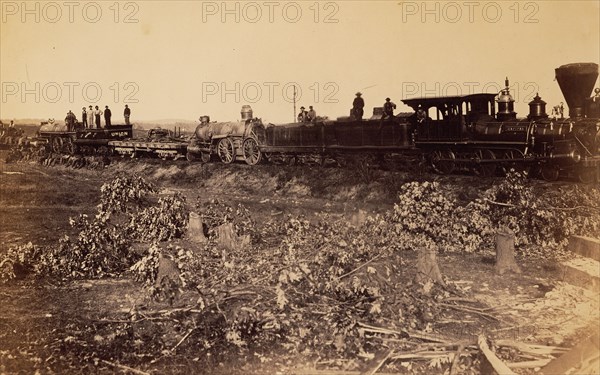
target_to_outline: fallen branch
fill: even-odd
[[[508,366],[501,361],[489,347],[486,339],[484,335],[479,335],[478,340],[478,345],[482,353],[498,375],[516,375]]]
[[[174,352],[177,348],[178,347],[190,336],[193,331],[197,329],[197,327],[193,327],[195,328],[191,328],[182,338],[171,350],[171,352]]]
[[[115,363],[105,360],[101,360],[101,362],[111,366],[119,368],[126,371],[131,372],[135,374],[144,375],[150,375],[149,373],[142,371],[123,365]]]
[[[439,305],[451,308],[457,310],[465,312],[473,313],[496,321],[500,321],[501,320],[497,318],[492,315],[486,313],[472,308],[461,306],[443,303],[439,303]]]
[[[356,272],[363,267],[371,263],[380,257],[382,255],[377,255],[377,256],[362,264],[356,268],[338,277],[338,281],[339,280]]]
[[[442,343],[447,345],[451,345],[452,341],[449,339],[439,335],[432,335],[425,333],[410,331],[399,331],[391,329],[369,325],[361,322],[357,322],[357,325],[365,331],[376,333],[398,335],[402,335],[427,341]]]
[[[510,347],[519,350],[520,352],[534,355],[538,356],[542,356],[554,354],[559,354],[568,351],[568,349],[554,346],[549,346],[534,344],[519,342],[512,340],[497,340],[496,345],[503,347]]]
[[[552,207],[539,207],[539,209],[546,210],[558,210],[569,211],[586,208],[596,210],[600,210],[600,207],[590,206],[586,206],[564,207],[556,207],[550,206]],[[490,199],[483,199],[487,202],[493,205],[505,207],[508,207],[515,208],[513,207],[522,208],[526,206],[521,206],[513,204],[505,203],[501,202],[497,202]]]
[[[444,357],[448,357],[453,352],[441,351],[426,351],[422,352],[399,353],[392,356],[391,359],[408,360],[429,360]]]
[[[511,363],[507,363],[507,366],[512,369],[517,368],[533,368],[542,367],[548,364],[552,359],[539,359],[541,360],[529,361],[515,362]]]
[[[459,369],[459,359],[461,354],[464,349],[464,345],[460,345],[457,350],[453,359],[452,363],[450,367],[450,371],[449,375],[455,375],[458,373]]]
[[[390,357],[394,352],[394,349],[390,349],[380,354],[375,356],[375,358],[371,361],[372,363],[365,371],[360,374],[363,375],[374,375],[383,365]]]

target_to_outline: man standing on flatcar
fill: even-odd
[[[394,109],[396,109],[396,104],[392,102],[390,98],[389,97],[384,100],[386,100],[383,106],[383,115],[382,119],[385,120],[390,119],[394,117]]]
[[[95,108],[94,112],[96,128],[100,129],[101,127],[101,118],[102,112],[97,105]]]
[[[86,107],[83,107],[82,110],[82,124],[83,128],[87,128],[88,127],[87,122],[87,116]]]
[[[125,104],[124,114],[125,122],[126,125],[130,125],[130,119],[131,111],[127,104],[126,106]]]
[[[112,115],[111,111],[108,106],[105,106],[104,114],[105,122],[105,127],[107,127],[107,128],[111,126],[111,115]]]
[[[361,96],[362,94],[361,92],[357,92],[355,98],[353,102],[353,107],[352,111],[353,113],[353,117],[358,120],[362,120],[363,115],[364,113],[364,109],[363,111],[364,105],[365,105],[364,100]]]
[[[88,128],[93,128],[94,126],[94,111],[92,105],[89,105],[89,109],[87,112],[87,124]]]

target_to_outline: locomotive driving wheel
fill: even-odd
[[[502,158],[503,160],[502,166],[502,170],[503,174],[507,174],[512,168],[516,171],[527,171],[527,168],[524,163],[524,153],[517,149],[511,149],[505,151]]]
[[[454,171],[455,167],[455,157],[454,153],[450,150],[437,150],[432,153],[430,158],[430,162],[433,168],[437,173],[444,174],[450,174]]]
[[[250,165],[255,165],[259,163],[262,159],[262,153],[259,148],[257,141],[253,138],[249,138],[244,141],[242,146],[243,148],[243,152],[246,163]]]
[[[495,158],[496,160],[495,154],[491,150],[487,149],[478,149],[473,153],[474,164],[473,171],[479,176],[485,177],[489,177],[494,176],[496,169]]]
[[[217,146],[217,153],[222,162],[226,164],[231,164],[235,159],[235,148],[233,143],[231,139],[227,138],[222,138],[219,142]]]
[[[590,184],[597,181],[600,176],[600,172],[597,167],[584,167],[580,168],[577,174],[579,181],[586,184]]]
[[[560,169],[558,165],[554,164],[546,164],[541,167],[541,175],[544,180],[547,181],[551,182],[552,181],[556,181],[559,177],[560,173]]]

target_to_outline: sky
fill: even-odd
[[[538,93],[548,104],[548,109],[564,100],[554,79],[554,69],[564,64],[576,62],[600,62],[600,1],[255,1],[1,1],[0,42],[1,119],[40,118],[63,118],[70,109],[80,117],[81,107],[90,105],[109,106],[113,113],[113,123],[119,123],[125,103],[132,108],[132,120],[180,119],[194,121],[201,115],[211,115],[211,120],[228,121],[239,119],[242,105],[251,105],[255,116],[272,123],[292,122],[294,118],[294,86],[296,90],[296,107],[313,105],[318,114],[334,118],[348,115],[355,92],[362,91],[367,113],[390,97],[398,106],[397,111],[410,111],[400,100],[404,98],[500,91],[508,76],[519,116],[527,116],[529,101]]]

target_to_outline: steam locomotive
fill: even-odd
[[[499,95],[483,93],[469,95],[404,99],[404,103],[413,109],[413,113],[402,113],[391,118],[384,118],[382,108],[375,108],[372,117],[365,120],[343,117],[334,121],[323,119],[312,122],[294,123],[279,125],[263,124],[261,120],[253,117],[252,109],[247,105],[242,108],[240,122],[210,122],[209,116],[203,116],[187,149],[188,160],[202,159],[205,163],[216,157],[226,164],[240,159],[253,166],[265,159],[294,162],[302,158],[323,159],[356,153],[378,155],[419,151],[438,173],[449,174],[460,168],[468,168],[483,176],[494,175],[498,170],[535,168],[540,170],[542,177],[548,181],[557,180],[562,173],[574,175],[584,182],[598,180],[600,168],[600,89],[595,89],[595,96],[590,97],[598,75],[598,65],[594,63],[576,63],[561,66],[555,70],[557,80],[569,107],[569,118],[557,114],[551,118],[546,112],[546,103],[537,95],[529,104],[529,115],[525,118],[517,119],[508,79]]]

